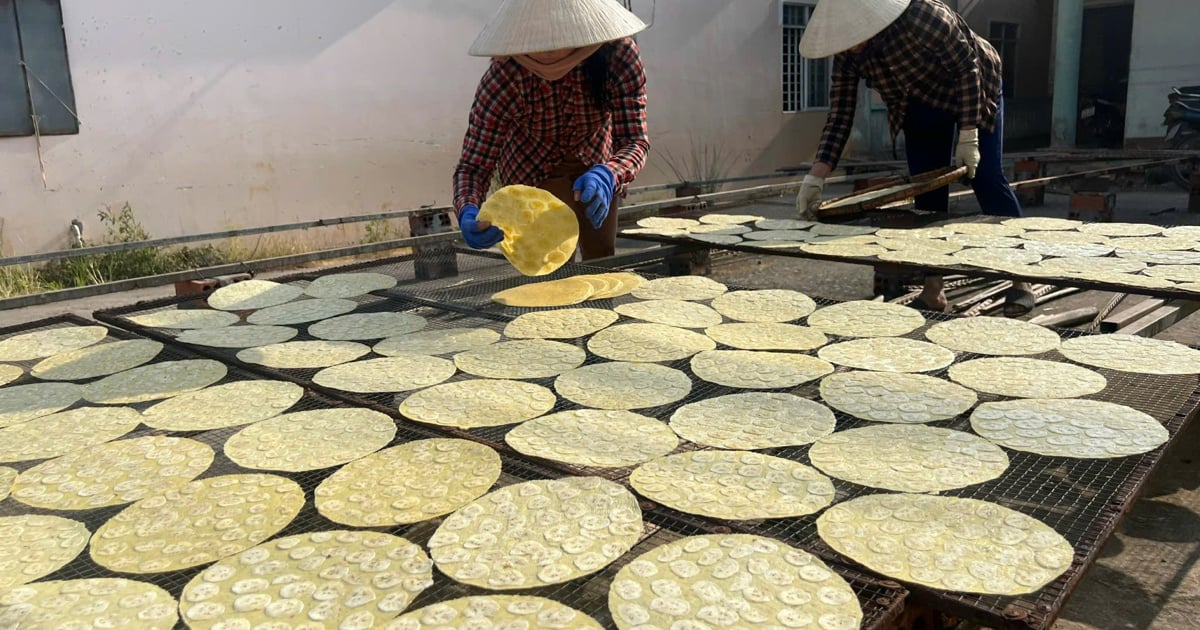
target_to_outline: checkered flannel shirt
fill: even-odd
[[[957,114],[959,126],[975,126],[985,131],[993,132],[1001,84],[1001,60],[989,42],[972,32],[964,19],[938,0],[915,0],[898,20],[873,39],[862,53],[846,52],[835,55],[831,89],[830,111],[815,160],[836,166],[851,130],[855,114],[859,80],[864,79],[868,87],[877,90],[887,105],[889,122],[893,141],[902,127],[910,97],[933,108]]]
[[[494,170],[504,184],[539,185],[558,164],[572,160],[584,168],[603,163],[614,172],[619,196],[642,169],[649,149],[644,68],[636,44],[631,38],[618,42],[611,57],[609,72],[609,100],[605,108],[598,107],[590,93],[581,67],[576,68],[561,80],[549,83],[510,59],[493,61],[481,80],[469,118],[461,157],[454,174],[454,207],[460,212],[465,205],[482,203],[488,192]]]

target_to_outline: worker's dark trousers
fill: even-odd
[[[953,159],[957,145],[957,127],[956,116],[910,99],[903,127],[909,171],[914,175],[949,166]],[[981,159],[972,185],[983,214],[1015,217],[1022,216],[1021,206],[1004,174],[1002,165],[1003,143],[1003,97],[998,104],[995,128],[992,132],[979,129],[979,144]],[[949,186],[916,197],[915,204],[917,209],[935,212],[949,212]]]

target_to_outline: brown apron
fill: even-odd
[[[576,180],[587,171],[588,167],[582,164],[560,163],[538,187],[552,194],[572,208],[578,221],[580,230],[579,247],[583,261],[614,255],[618,223],[617,199],[615,194],[607,217],[599,229],[594,228],[586,214],[586,204],[576,200],[573,187]]]

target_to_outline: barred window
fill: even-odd
[[[785,113],[829,108],[829,96],[832,68],[832,59],[806,60],[799,54],[799,44],[815,7],[811,4],[782,1],[781,7],[782,39],[782,106]]]

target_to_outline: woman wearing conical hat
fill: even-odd
[[[939,0],[819,0],[799,46],[802,56],[812,59],[834,56],[829,114],[813,168],[805,178],[796,203],[802,213],[811,214],[819,207],[825,178],[836,166],[853,125],[860,78],[886,101],[892,139],[903,129],[909,171],[916,175],[953,164],[966,165],[973,189],[985,215],[1021,216],[1022,209],[1002,170],[1003,105],[1000,58],[994,48],[970,29],[964,19]],[[1005,296],[1006,315],[1017,316],[1029,312],[1035,301],[1027,283],[1016,283]],[[914,305],[932,310],[945,310],[946,302],[940,277],[926,277],[925,288]],[[948,186],[916,197],[916,207],[922,211],[948,212],[949,190]]]
[[[580,225],[579,247],[585,260],[614,254],[617,228],[616,200],[644,166],[649,145],[647,136],[645,76],[638,48],[631,37],[648,26],[614,0],[505,0],[469,50],[470,55],[493,58],[478,87],[470,114],[461,157],[454,174],[454,203],[464,240],[473,248],[486,249],[504,238],[499,228],[478,221],[479,204],[485,199],[494,171],[504,185],[522,184],[542,188],[572,206]]]

